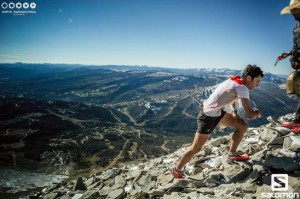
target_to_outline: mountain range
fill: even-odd
[[[31,64],[18,63],[14,64],[0,64],[0,167],[6,169],[56,174],[67,176],[71,178],[80,175],[88,175],[96,170],[103,170],[123,162],[134,162],[165,155],[176,150],[184,144],[190,142],[196,129],[196,120],[199,104],[209,96],[217,84],[234,75],[241,75],[242,70],[222,69],[169,69],[157,67],[137,66],[91,66],[56,64]],[[247,121],[253,128],[267,123],[266,116],[278,117],[293,112],[297,104],[297,98],[293,96],[287,96],[285,89],[285,78],[266,72],[260,87],[250,92],[251,105],[263,110],[263,117],[253,121]],[[232,129],[217,129],[212,137],[230,133]],[[10,190],[9,186],[4,186],[6,192]],[[239,112],[243,117],[243,111],[239,107]]]

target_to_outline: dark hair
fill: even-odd
[[[260,69],[261,68],[255,65],[251,65],[249,64],[244,70],[242,76],[243,80],[244,79],[248,76],[252,76],[251,77],[253,80],[254,78],[259,76],[263,77],[264,76],[263,71]]]

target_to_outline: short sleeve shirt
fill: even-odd
[[[243,82],[239,76],[235,76],[231,78],[227,80],[226,80],[217,87],[213,92],[208,99],[204,101],[203,106],[203,110],[204,114],[205,114],[212,117],[217,117],[221,115],[221,111],[224,107],[232,104],[237,100],[241,98],[245,98],[249,99],[249,91],[247,87],[243,84]]]

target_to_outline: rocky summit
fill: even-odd
[[[247,154],[251,156],[251,160],[244,162],[228,162],[226,159],[228,152],[231,135],[221,136],[209,140],[201,151],[185,166],[184,170],[188,178],[179,180],[174,178],[169,171],[176,163],[181,154],[185,151],[189,144],[170,154],[144,162],[132,165],[124,165],[106,170],[100,173],[95,173],[87,177],[81,177],[72,181],[63,181],[46,188],[29,198],[44,198],[51,199],[58,198],[62,199],[68,198],[77,199],[81,198],[88,199],[96,198],[105,199],[119,199],[123,198],[134,199],[159,198],[166,199],[190,199],[199,198],[203,199],[214,198],[232,199],[237,198],[249,199],[256,198],[300,198],[300,135],[295,134],[288,129],[281,127],[281,123],[291,121],[294,115],[290,114],[277,119],[270,117],[267,118],[268,124],[255,128],[249,128],[238,150],[239,153]],[[271,187],[273,174],[288,174],[287,191],[272,191]],[[279,183],[279,187],[284,185]]]

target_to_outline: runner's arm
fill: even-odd
[[[248,98],[241,98],[242,105],[246,114],[247,117],[251,120],[258,118],[256,117],[261,117],[262,113],[260,110],[254,110],[251,108],[251,104]]]

